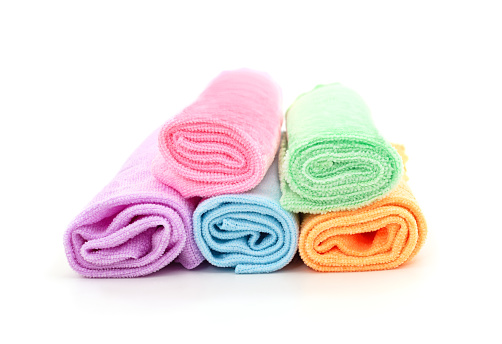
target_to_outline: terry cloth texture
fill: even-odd
[[[164,125],[159,136],[160,155],[153,164],[153,173],[162,182],[176,189],[185,197],[201,196],[206,197],[230,193],[239,193],[250,190],[261,181],[272,162],[279,145],[283,115],[281,108],[282,97],[280,89],[266,74],[246,69],[223,72],[212,82],[196,101]]]
[[[321,272],[382,270],[395,268],[414,257],[418,252],[425,242],[427,231],[425,218],[404,178],[394,190],[384,197],[368,206],[356,210],[332,212],[319,215],[309,214],[302,220],[299,244],[300,255],[305,264],[313,269]],[[405,161],[403,146],[396,146]]]
[[[264,273],[271,272],[281,269],[291,261],[297,251],[298,239],[298,216],[285,210],[280,206],[279,201],[281,194],[278,176],[278,163],[276,159],[259,185],[250,191],[242,194],[233,194],[216,196],[202,201],[197,207],[194,213],[194,233],[197,244],[205,258],[213,265],[221,267],[235,267],[235,273]]]
[[[387,193],[397,185],[402,176],[403,167],[401,159],[395,150],[379,134],[372,121],[369,110],[359,95],[339,84],[330,84],[316,87],[311,91],[298,97],[286,113],[287,141],[283,139],[280,166],[281,185],[283,194],[280,202],[284,208],[293,212],[314,213],[323,213],[328,211],[354,209],[369,204]]]
[[[188,269],[196,267],[204,260],[197,247],[193,237],[192,224],[192,216],[196,203],[196,199],[186,200],[178,192],[156,180],[151,173],[152,160],[158,152],[157,143],[158,129],[133,153],[112,181],[104,188],[75,220],[71,223],[64,236],[64,244],[68,261],[74,270],[86,277],[134,277],[150,274],[166,266],[174,259]]]

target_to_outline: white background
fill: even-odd
[[[500,119],[502,112],[502,23],[500,1],[336,1],[254,1],[246,3],[235,1],[98,1],[1,1],[0,6],[0,81],[1,217],[0,256],[1,272],[1,343],[37,341],[80,343],[265,342],[383,342],[387,343],[466,342],[500,343],[501,240]],[[153,130],[190,103],[221,70],[246,67],[268,71],[283,88],[285,109],[300,94],[321,83],[340,82],[358,91],[370,106],[377,126],[389,140],[407,145],[409,182],[428,220],[429,236],[423,249],[411,263],[393,271],[321,274],[313,272],[297,260],[280,272],[266,275],[239,275],[204,264],[192,272],[173,265],[149,277],[125,280],[94,280],[81,278],[67,266],[62,243],[63,232],[70,221],[113,176],[136,146]]]

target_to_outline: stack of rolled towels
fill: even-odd
[[[281,89],[267,74],[247,69],[221,72],[194,102],[150,135],[130,157],[115,177],[70,224],[64,236],[64,246],[70,266],[84,277],[134,277],[148,275],[173,262],[191,270],[206,260],[214,266],[234,269],[236,273],[268,273],[283,269],[298,253],[308,267],[321,272],[365,271],[396,268],[416,255],[424,243],[427,229],[424,217],[406,182],[404,146],[390,144],[380,135],[373,122],[368,107],[357,93],[339,84],[321,85],[298,97],[283,116]],[[280,132],[286,117],[286,132]]]

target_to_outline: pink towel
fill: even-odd
[[[281,108],[281,90],[266,74],[246,69],[223,72],[212,82],[196,101],[164,125],[159,136],[159,144],[161,155],[156,158],[153,165],[153,174],[162,182],[176,189],[185,197],[199,196],[206,197],[229,193],[239,193],[250,190],[259,184],[274,159],[279,144],[283,115]]]
[[[151,173],[151,166],[154,156],[158,154],[157,139],[159,130],[157,130],[133,153],[116,176],[94,199],[76,219],[71,223],[64,236],[64,242],[67,258],[72,268],[86,277],[134,277],[150,274],[162,268],[175,259],[187,269],[194,268],[204,260],[195,243],[192,226],[192,215],[198,199],[185,200],[178,192],[156,180]]]

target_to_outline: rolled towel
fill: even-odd
[[[134,277],[150,274],[166,266],[175,259],[187,269],[192,269],[204,260],[194,241],[192,227],[192,216],[196,203],[196,199],[186,200],[178,192],[156,180],[151,173],[152,160],[158,151],[157,145],[158,129],[133,153],[115,177],[76,218],[69,226],[64,236],[64,246],[70,266],[76,271],[86,277]]]
[[[205,258],[213,265],[221,267],[235,267],[235,273],[262,273],[271,272],[281,269],[291,261],[297,250],[299,224],[297,215],[284,210],[278,203],[281,195],[278,176],[278,163],[276,159],[262,181],[257,187],[243,194],[233,194],[216,196],[202,201],[197,207],[194,213],[194,231],[197,244]]]
[[[281,181],[283,192],[281,203],[285,209],[295,212],[312,213],[321,213],[329,211],[353,209],[367,205],[386,194],[397,185],[402,176],[403,166],[398,153],[379,134],[372,121],[369,110],[358,94],[338,84],[331,84],[317,87],[297,98],[286,113],[287,141],[283,142],[280,164]]]
[[[266,74],[245,69],[223,72],[212,82],[196,101],[164,125],[159,136],[159,144],[161,155],[154,160],[153,173],[162,182],[176,189],[185,197],[201,196],[206,197],[229,193],[238,193],[250,190],[261,181],[272,162],[279,145],[283,114],[281,110],[281,90]]]
[[[315,270],[323,272],[384,270],[395,268],[414,257],[424,244],[427,232],[426,221],[410,189],[403,178],[396,188],[383,198],[367,206],[356,210],[332,212],[324,214],[309,214],[303,219],[300,232],[299,249],[300,255],[305,264]],[[396,147],[399,151],[403,146]]]

